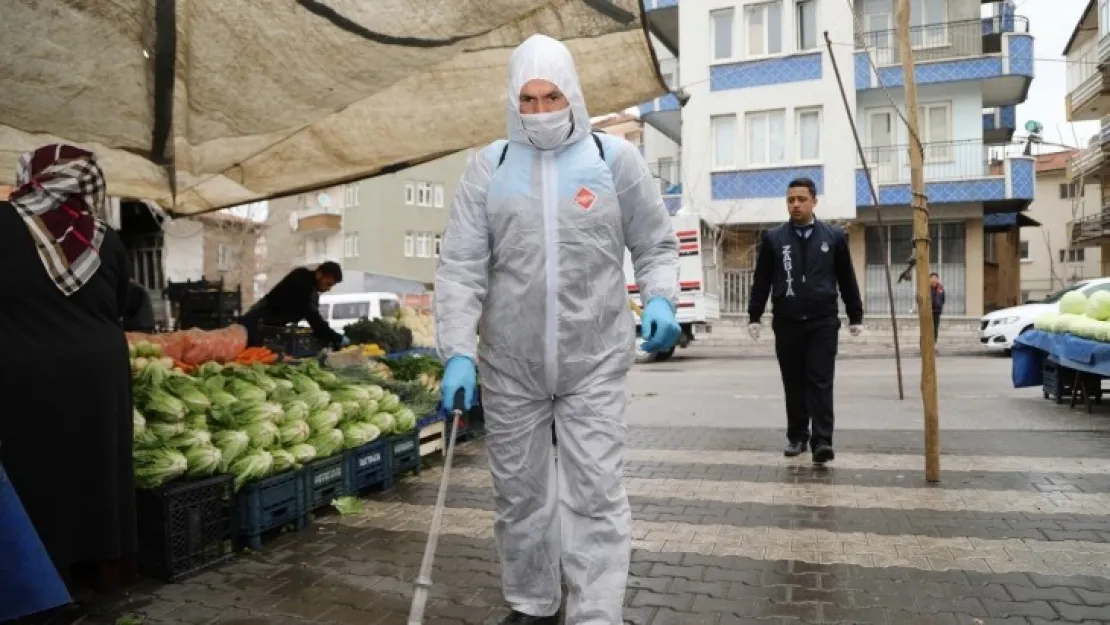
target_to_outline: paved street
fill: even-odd
[[[764,359],[684,358],[636,369],[632,377],[625,479],[634,510],[634,552],[624,618],[639,625],[716,625],[785,623],[969,624],[1110,623],[1110,406],[1096,408],[1094,417],[1042,399],[1039,389],[1011,390],[1008,359],[941,357],[942,483],[930,486],[923,479],[919,362],[905,362],[906,401],[898,401],[893,360],[842,360],[837,376],[837,460],[825,469],[783,458],[783,399],[775,361]],[[421,558],[440,473],[432,469],[369,501],[360,516],[324,515],[307,531],[282,537],[257,553],[178,585],[139,587],[127,604],[105,611],[105,623],[126,612],[144,616],[146,625],[303,623],[404,624],[413,580]],[[505,612],[498,589],[499,571],[492,539],[492,501],[484,451],[477,441],[461,447],[440,545],[427,624],[477,625],[496,622]]]

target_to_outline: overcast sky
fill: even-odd
[[[1044,125],[1044,141],[1073,145],[1086,145],[1087,139],[1098,131],[1099,122],[1067,123],[1065,107],[1067,67],[1062,52],[1081,14],[1087,5],[1087,0],[1017,0],[1017,13],[1028,18],[1031,33],[1034,37],[1035,75],[1027,101],[1017,107],[1018,134],[1024,135],[1023,124],[1029,120],[1037,120]]]

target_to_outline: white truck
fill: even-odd
[[[699,215],[689,215],[681,212],[671,217],[672,223],[679,246],[679,279],[681,291],[677,311],[677,319],[682,329],[678,346],[684,348],[700,334],[710,333],[713,322],[719,319],[720,311],[718,296],[707,294],[704,290],[705,283],[701,241],[701,221]],[[636,362],[643,363],[667,360],[674,354],[674,349],[654,354],[640,350],[640,315],[634,310],[633,315],[636,326]],[[624,267],[628,292],[635,309],[642,307],[630,255],[626,250]]]

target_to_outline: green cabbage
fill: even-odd
[[[212,438],[210,432],[203,430],[194,430],[186,429],[183,433],[167,441],[166,445],[174,449],[185,450],[195,447],[202,447],[211,445]]]
[[[328,392],[319,390],[302,393],[297,398],[306,403],[310,411],[315,411],[325,409],[331,402],[331,397]]]
[[[218,375],[222,372],[224,367],[219,363],[210,361],[199,366],[195,374],[197,377],[206,378]]]
[[[288,450],[294,457],[297,464],[303,464],[311,461],[316,458],[317,452],[314,447],[305,443],[292,445]]]
[[[416,429],[417,423],[416,417],[412,411],[406,408],[399,411],[395,416],[395,424],[393,433],[403,433],[410,432]]]
[[[284,406],[283,422],[294,421],[302,421],[308,418],[310,412],[308,404],[300,400],[294,400],[287,402]]]
[[[317,453],[317,457],[324,458],[332,456],[343,449],[344,441],[344,437],[343,432],[338,429],[331,429],[316,433],[309,439],[308,444],[315,448]]]
[[[147,424],[147,430],[159,441],[164,444],[185,432],[186,426],[184,422],[169,423],[157,421],[149,421]]]
[[[266,393],[259,387],[244,380],[237,378],[233,378],[226,384],[226,390],[231,394],[241,401],[253,401],[262,402],[267,399]]]
[[[283,423],[279,428],[279,440],[284,445],[291,445],[303,443],[308,440],[311,434],[311,430],[306,421],[297,420]]]
[[[1059,303],[1059,311],[1066,314],[1079,315],[1085,314],[1087,307],[1087,300],[1083,293],[1076,291],[1069,291],[1063,295]]]
[[[142,412],[150,420],[156,420],[170,422],[177,422],[183,420],[186,415],[186,406],[181,400],[162,389],[155,388],[150,390],[146,403]]]
[[[135,437],[142,435],[146,430],[146,420],[138,410],[133,408],[133,433]]]
[[[222,461],[222,453],[217,447],[210,445],[199,445],[184,450],[184,454],[187,460],[188,466],[187,475],[191,477],[201,477],[213,475],[218,471]]]
[[[216,433],[213,437],[213,442],[215,446],[219,448],[222,454],[221,468],[221,472],[227,472],[230,463],[242,455],[250,447],[250,437],[246,432],[237,430],[226,430]]]
[[[185,474],[188,468],[187,458],[179,451],[162,448],[147,450],[137,450],[133,452],[135,479],[136,486],[141,489],[150,489],[158,487]]]
[[[357,386],[343,386],[330,391],[333,401],[344,402],[353,402],[357,403],[362,402],[369,401],[371,398],[369,393],[365,387]]]
[[[231,464],[230,472],[234,477],[234,488],[237,492],[245,484],[265,477],[270,474],[274,463],[273,457],[269,452],[262,450],[254,450],[243,456]]]
[[[172,376],[165,382],[165,389],[172,394],[183,401],[188,411],[192,413],[202,413],[208,409],[211,405],[210,399],[202,392],[197,387],[193,379],[184,375]]]
[[[393,414],[385,412],[378,412],[370,418],[369,423],[375,426],[383,434],[387,435],[393,432],[396,427],[396,420]]]
[[[1102,291],[1097,291],[1091,295],[1087,302],[1086,316],[1099,321],[1105,321],[1110,319],[1110,292]]]
[[[300,374],[293,374],[288,378],[293,384],[296,391],[301,394],[316,393],[321,391],[320,386],[315,381],[308,377]]]
[[[379,411],[391,412],[391,413],[396,411],[401,407],[401,403],[399,397],[392,393],[385,393],[378,401],[378,407]]]
[[[364,445],[376,439],[380,436],[381,432],[377,427],[371,424],[363,423],[353,423],[344,427],[342,430],[345,448],[350,449]]]
[[[340,414],[333,410],[326,409],[317,411],[311,414],[307,420],[308,425],[313,433],[318,433],[333,429],[337,426],[340,420]]]
[[[270,452],[273,459],[273,464],[271,470],[273,474],[281,473],[294,467],[297,463],[296,458],[289,451],[278,449]]]
[[[280,433],[278,426],[269,421],[262,421],[250,425],[244,430],[250,439],[252,448],[263,449],[270,447],[277,441]]]

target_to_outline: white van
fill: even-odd
[[[347,326],[363,318],[376,319],[383,317],[391,317],[397,315],[402,306],[400,298],[395,293],[381,292],[365,292],[361,293],[324,294],[319,297],[319,313],[335,332],[343,333]],[[302,326],[307,326],[307,322],[302,322]]]

